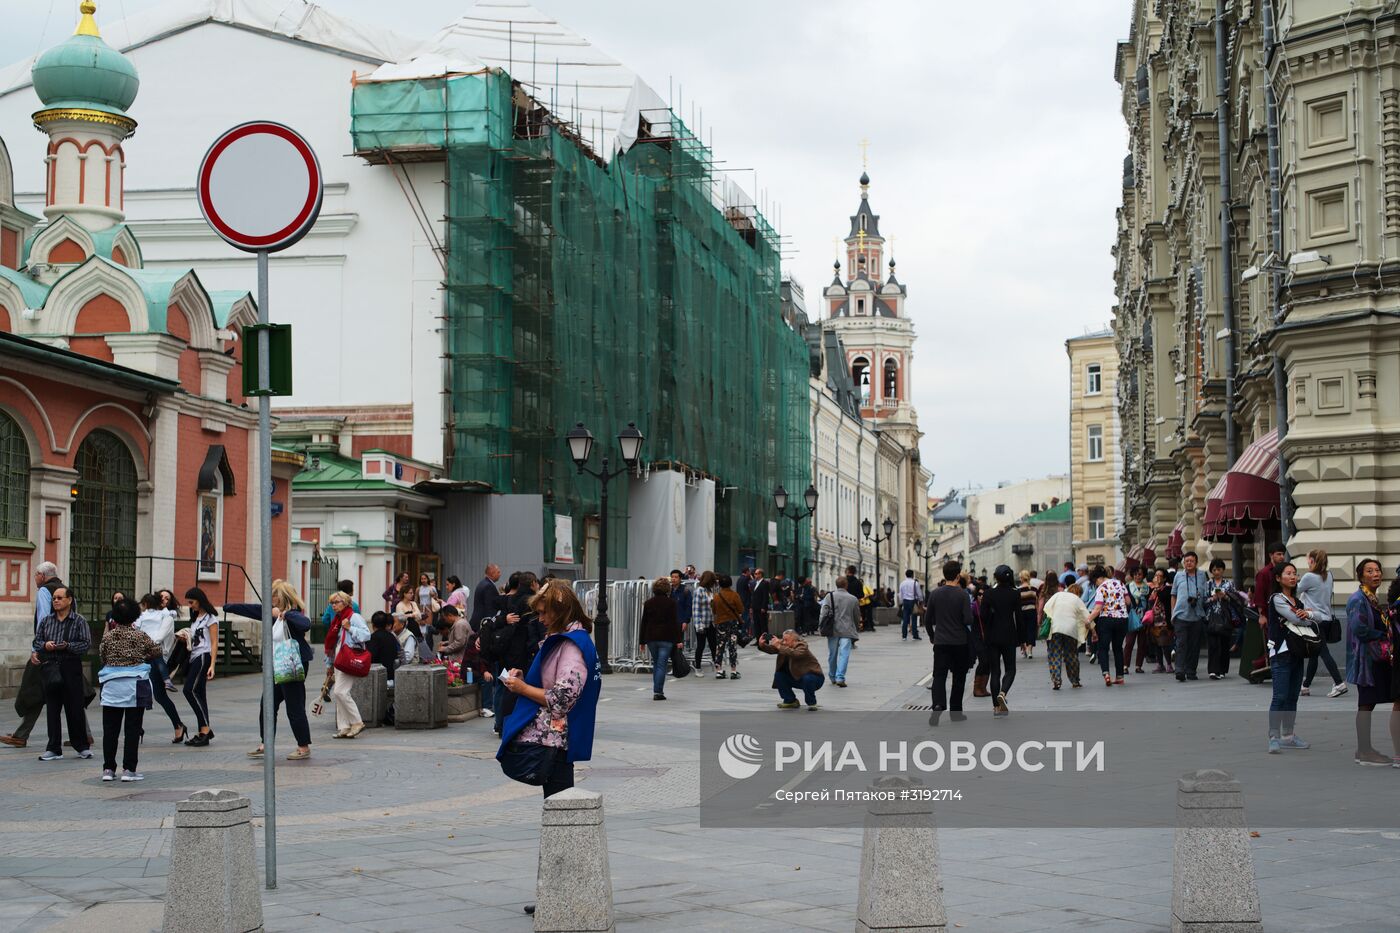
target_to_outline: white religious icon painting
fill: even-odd
[[[220,496],[215,493],[210,492],[199,495],[199,574],[201,578],[218,577],[219,543]]]

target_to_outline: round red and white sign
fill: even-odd
[[[269,121],[253,121],[236,126],[222,134],[211,146],[200,165],[197,183],[197,196],[204,218],[218,235],[233,246],[249,252],[278,251],[295,243],[312,227],[321,209],[323,190],[321,171],[316,155],[305,139],[287,126]]]

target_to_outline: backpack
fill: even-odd
[[[819,635],[823,637],[831,637],[834,633],[834,601],[830,593],[821,601],[819,629]]]

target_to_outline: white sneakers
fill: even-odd
[[[1329,699],[1339,697],[1347,693],[1349,689],[1348,685],[1345,682],[1336,684],[1328,694]]]

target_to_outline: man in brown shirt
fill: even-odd
[[[780,709],[797,709],[799,705],[794,691],[795,687],[802,689],[808,709],[814,711],[818,709],[815,692],[823,686],[825,679],[820,663],[811,652],[806,642],[790,629],[784,632],[780,639],[776,639],[766,633],[761,633],[756,646],[761,652],[777,655],[773,686],[779,693],[782,700],[778,705]]]

